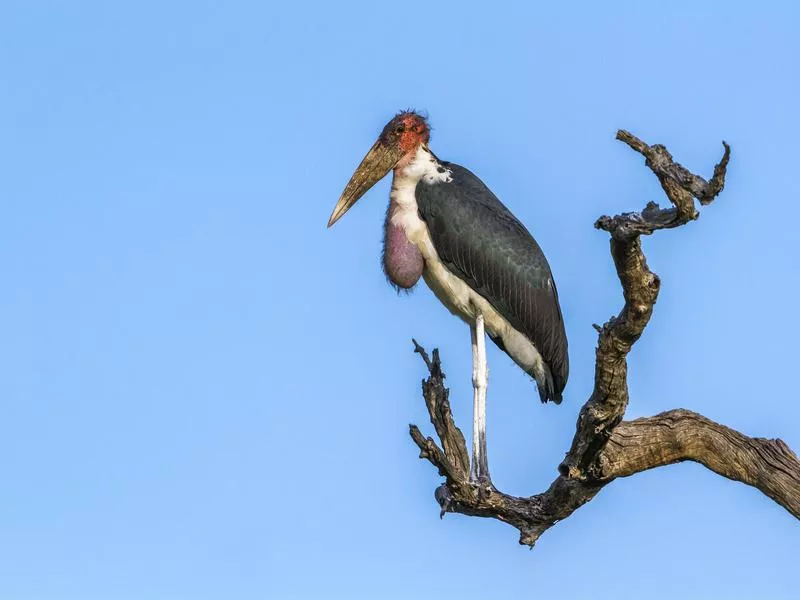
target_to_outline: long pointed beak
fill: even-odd
[[[345,214],[356,202],[360,198],[395,166],[401,157],[400,149],[386,144],[379,139],[372,147],[362,161],[352,176],[334,209],[330,217],[327,227],[329,228]]]

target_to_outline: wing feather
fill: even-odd
[[[567,380],[569,367],[566,335],[556,287],[549,265],[540,247],[528,231],[484,184],[479,178],[463,167],[450,163],[441,163],[452,172],[452,182],[429,184],[421,181],[415,189],[420,215],[428,226],[433,244],[446,267],[463,279],[515,327],[531,340],[550,369],[553,379],[552,399],[559,399]]]

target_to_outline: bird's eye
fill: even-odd
[[[395,131],[398,135],[399,134],[403,133],[405,131],[405,127],[401,125],[395,129]]]

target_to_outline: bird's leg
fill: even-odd
[[[486,347],[485,343],[484,316],[478,313],[474,325],[471,325],[471,331],[473,358],[473,375],[474,401],[473,424],[473,456],[470,477],[473,482],[481,484],[490,484],[486,446],[486,397],[488,378],[488,367],[486,357]]]

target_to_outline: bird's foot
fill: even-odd
[[[478,495],[481,500],[484,500],[495,491],[495,488],[488,473],[482,473],[478,474],[473,471],[470,475],[470,482],[474,488],[476,488]]]

